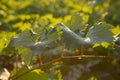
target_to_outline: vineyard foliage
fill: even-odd
[[[32,80],[120,80],[120,14],[120,1],[118,0],[46,0],[0,0],[0,79],[3,80],[27,80],[25,79]]]

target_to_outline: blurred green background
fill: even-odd
[[[120,0],[0,0],[0,57],[3,57],[4,54],[6,59],[8,60],[1,59],[0,67],[2,70],[3,64],[3,63],[8,62],[9,64],[7,65],[11,65],[10,64],[8,61],[10,57],[14,55],[14,48],[11,48],[8,46],[11,39],[12,38],[16,36],[21,32],[27,29],[35,28],[40,27],[49,27],[54,25],[57,23],[61,22],[67,25],[70,19],[73,14],[80,13],[80,17],[81,15],[83,18],[83,22],[88,25],[91,26],[95,24],[97,22],[105,22],[110,24],[113,25],[113,29],[112,30],[114,34],[115,35],[120,33]],[[120,78],[118,75],[114,75],[115,77],[115,79],[111,78],[113,79],[108,78],[104,79],[101,80],[119,80]],[[88,80],[98,80],[94,77],[92,77]],[[83,76],[82,80],[87,80],[86,77]],[[100,73],[96,74],[99,75],[99,74]],[[108,66],[107,64],[106,66]],[[76,69],[75,67],[74,69]],[[113,70],[113,67],[112,68]]]

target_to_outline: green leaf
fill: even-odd
[[[97,43],[93,45],[93,48],[100,46],[101,45]]]
[[[116,35],[120,33],[120,26],[116,26],[118,27],[114,27],[111,31]]]
[[[57,44],[56,41],[57,40],[58,40],[62,34],[58,32],[62,31],[60,30],[62,29],[55,27],[57,28],[52,29],[51,27],[50,30],[46,33],[44,33],[44,37],[45,38],[38,42],[34,41],[38,38],[39,38],[39,35],[31,30],[29,31],[30,30],[26,30],[21,33],[20,33],[18,37],[13,39],[12,40],[10,44],[10,46],[17,47],[18,47],[19,51],[20,54],[21,52],[22,59],[28,64],[30,64],[31,58],[32,57],[36,55],[41,55],[39,56],[48,55],[55,55],[59,53],[61,52],[61,47],[57,47],[58,42]],[[43,34],[40,34],[41,38],[43,35]],[[27,59],[25,58],[27,55],[28,57]],[[56,52],[57,50],[57,53]]]
[[[33,30],[32,28],[31,30],[29,30],[31,38],[33,42],[37,42],[40,41],[40,37],[39,34],[34,31]]]
[[[87,80],[98,80],[96,77],[92,76]]]
[[[112,26],[106,23],[101,22],[94,25],[94,26],[90,28],[86,36],[86,38],[88,38],[91,45],[98,43],[107,42],[108,43],[112,43],[113,41],[113,35],[111,31],[110,30]]]
[[[48,80],[48,77],[46,73],[38,69],[34,70],[29,73],[25,75],[24,75],[17,80],[27,80],[25,79],[30,80]]]
[[[100,46],[105,47],[103,48],[108,48],[108,47],[110,44],[106,42],[103,42],[99,44],[97,43],[93,45],[93,48]]]
[[[59,27],[51,27],[48,32],[47,35],[46,35],[49,40],[53,41],[60,40],[62,35],[62,31],[60,30],[63,30]]]
[[[68,27],[72,30],[74,31],[79,29],[82,30],[83,26],[82,28],[83,24],[83,20],[79,13],[72,15],[71,19],[68,24]]]
[[[37,69],[30,71],[30,72],[25,74],[17,79],[18,80],[48,80],[48,78],[47,74],[43,71],[39,69]],[[17,72],[16,74],[19,75],[23,74],[25,72],[30,70],[26,68],[22,68],[18,71]]]
[[[14,35],[15,37],[15,33],[13,32],[9,32],[1,31],[0,34],[0,54],[4,54],[3,51],[6,47],[7,49],[8,44],[9,45],[10,40]]]
[[[29,47],[29,46],[34,44],[34,39],[31,34],[29,30],[26,30],[22,32],[18,35],[20,36],[16,36],[18,37],[12,39],[10,43],[10,46],[16,47],[14,46],[20,46]]]
[[[21,59],[26,63],[24,64],[30,65],[31,62],[34,55],[30,49],[25,47],[17,47],[18,51],[21,56]]]
[[[85,39],[75,33],[67,27],[64,25],[60,23],[59,23],[54,26],[56,27],[61,27],[62,29],[62,34],[63,32],[62,37],[62,44],[65,44],[66,47],[72,49],[78,48],[82,45],[85,45],[86,44],[84,40]]]
[[[38,55],[42,56],[49,55],[57,54],[57,53],[59,50],[60,48],[59,47],[57,48],[56,49],[57,45],[56,47],[55,43],[49,40],[46,41],[38,42],[28,47],[32,52],[34,55]],[[57,52],[56,52],[56,51],[57,51]]]
[[[48,54],[52,55],[56,55],[61,54],[62,50],[62,46],[59,46],[45,51],[44,51],[43,55],[50,55]]]
[[[104,48],[108,48],[108,47],[110,44],[106,42],[102,42],[101,44]]]

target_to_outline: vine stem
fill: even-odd
[[[40,69],[48,65],[57,61],[59,61],[63,59],[77,58],[79,59],[86,58],[106,58],[108,56],[103,56],[89,55],[79,55],[77,56],[63,56],[65,57],[62,56],[58,58],[53,60],[41,65],[41,66],[31,69],[19,75],[15,75],[15,76],[9,78],[10,80],[13,79],[11,80],[16,80],[22,76],[29,73],[34,70],[36,69]]]

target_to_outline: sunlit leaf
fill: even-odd
[[[107,42],[103,42],[99,44],[97,43],[93,45],[93,48],[100,46],[105,47],[103,48],[108,48],[109,45],[111,45]]]
[[[88,79],[89,80],[99,80],[95,77],[93,76]]]
[[[111,45],[107,42],[102,42],[101,45],[106,48],[108,48],[109,45]]]
[[[116,35],[120,33],[120,26],[116,26],[118,27],[114,27],[112,30],[112,32]]]
[[[97,43],[93,45],[93,48],[100,46],[101,45]]]
[[[11,38],[15,36],[15,33],[13,32],[6,32],[2,31],[4,32],[0,32],[0,52],[2,55],[1,51],[8,46],[9,43]]]
[[[48,78],[47,74],[39,69],[35,69],[37,70],[34,70],[29,73],[25,75],[24,75],[17,80],[27,80],[25,79],[34,80],[48,80]]]
[[[25,79],[34,80],[48,80],[48,75],[43,71],[39,69],[34,69],[36,70],[33,70],[18,78],[17,80],[27,80]],[[20,69],[15,73],[18,75],[22,74],[27,71],[28,71],[30,70],[26,68],[22,68]]]

